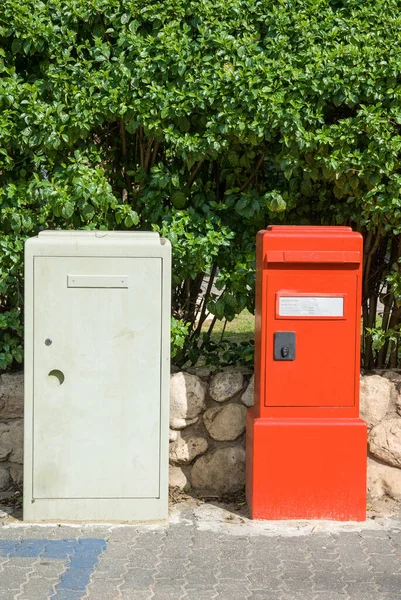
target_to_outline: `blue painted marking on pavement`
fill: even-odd
[[[45,549],[46,544],[46,540],[27,540],[15,546],[14,552],[10,555],[11,558],[20,557],[38,557]]]
[[[76,591],[80,590],[84,592],[89,582],[90,576],[93,568],[76,568],[74,569],[68,569],[63,575],[60,582],[56,587],[56,591],[61,590],[71,590]],[[57,599],[57,593],[55,597]]]
[[[100,555],[106,547],[106,543],[103,539],[89,538],[77,540],[70,539],[62,540],[40,540],[36,539],[19,541],[11,540],[0,540],[0,557],[16,558],[33,557],[63,561],[66,565],[66,570],[62,575],[60,581],[55,587],[55,594],[49,589],[49,595],[53,593],[52,600],[81,600],[85,593],[86,588],[90,580],[90,576],[97,562]]]
[[[52,600],[57,597],[57,600],[81,600],[83,593],[82,591],[62,590],[57,591],[57,596],[52,596]]]
[[[44,557],[52,559],[65,559],[65,557],[73,554],[77,545],[77,540],[52,540],[50,544],[46,544],[44,555]]]
[[[99,557],[106,547],[106,541],[99,539],[86,538],[79,540],[75,547],[75,551],[72,555],[66,571],[62,576],[60,582],[55,586],[56,594],[52,598],[56,600],[64,599],[62,600],[74,600],[80,597],[75,594],[66,595],[72,591],[76,592],[81,591],[83,596],[90,579],[90,576]],[[64,593],[60,596],[60,592]]]

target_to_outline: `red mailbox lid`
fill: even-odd
[[[339,264],[352,263],[356,265],[362,261],[361,244],[362,236],[358,233],[353,232],[350,227],[337,227],[323,226],[319,227],[309,226],[269,226],[266,230],[260,233],[263,237],[264,254],[263,258],[265,267],[270,263],[335,263]]]

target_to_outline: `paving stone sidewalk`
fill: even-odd
[[[288,524],[251,522],[213,507],[184,506],[175,509],[168,527],[161,525],[100,526],[96,525],[66,526],[27,526],[20,523],[0,527],[0,600],[207,600],[401,600],[401,521],[385,519],[359,526],[301,522]]]

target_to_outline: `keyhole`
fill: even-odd
[[[281,356],[284,358],[288,357],[289,353],[289,347],[287,346],[283,346],[281,349]]]

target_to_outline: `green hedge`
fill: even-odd
[[[204,273],[217,274],[222,296],[207,293],[207,307],[218,318],[230,319],[246,307],[253,310],[254,262],[254,235],[269,222],[351,224],[366,236],[366,272],[364,292],[365,364],[398,362],[400,224],[401,54],[400,2],[393,0],[211,0],[2,0],[0,11],[0,275],[0,369],[22,360],[22,241],[42,228],[87,228],[154,229],[171,239],[174,249],[173,296],[174,352],[177,362],[194,361],[209,347],[207,337],[199,350],[200,325],[205,313],[198,299]],[[375,319],[375,303],[382,292],[387,309],[382,328]],[[234,348],[226,360],[242,360],[241,348]],[[382,286],[390,276],[389,288]]]

